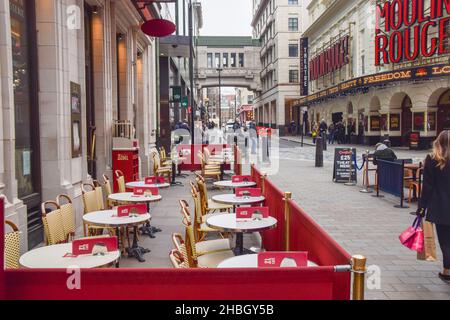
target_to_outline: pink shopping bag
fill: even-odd
[[[424,248],[424,234],[422,228],[420,227],[422,218],[418,216],[414,221],[412,226],[405,230],[399,237],[400,242],[406,247],[414,251],[419,252],[423,252]]]

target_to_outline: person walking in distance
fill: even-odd
[[[439,273],[439,277],[445,282],[450,283],[450,130],[444,130],[438,137],[433,145],[433,150],[432,154],[428,155],[425,161],[423,176],[423,187],[422,194],[418,207],[417,214],[423,217],[428,221],[435,224],[439,242],[443,255],[443,272]]]

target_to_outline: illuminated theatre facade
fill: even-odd
[[[302,98],[292,104],[293,109],[302,110],[308,114],[304,117],[307,130],[311,130],[314,123],[324,119],[329,123],[343,121],[347,133],[352,132],[351,139],[352,143],[372,145],[383,140],[388,135],[393,145],[408,146],[411,132],[420,132],[420,145],[424,148],[429,147],[434,138],[443,130],[450,129],[450,0],[423,0],[363,1],[338,0],[332,1],[312,0],[308,8],[311,23],[300,41],[302,45],[300,78]]]

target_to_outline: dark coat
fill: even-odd
[[[373,161],[374,165],[377,165],[377,160],[393,161],[397,159],[397,157],[393,150],[388,148],[388,149],[381,150],[375,151],[373,155],[374,159]]]
[[[450,225],[450,164],[448,165],[442,170],[437,166],[437,162],[428,156],[425,162],[423,176],[423,183],[422,196],[419,203],[419,207],[422,208],[427,209],[426,220],[433,223],[441,225]]]

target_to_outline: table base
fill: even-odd
[[[161,229],[150,225],[151,224],[146,224],[146,225],[140,228],[140,230],[143,235],[147,235],[151,238],[153,239],[156,237],[155,234],[156,233],[162,232],[162,230]]]
[[[138,244],[138,240],[137,235],[138,229],[135,225],[134,230],[134,231],[132,247],[127,249],[128,255],[129,258],[133,257],[137,259],[141,263],[146,261],[143,257],[144,254],[151,252],[151,250],[141,247]]]

